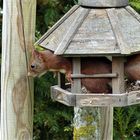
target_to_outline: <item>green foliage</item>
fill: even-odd
[[[46,31],[47,30],[59,20],[73,5],[77,3],[76,0],[46,0],[48,1],[43,0],[39,0],[37,6],[37,30],[41,32],[41,34],[45,33]]]
[[[114,139],[117,140],[134,140],[132,139],[138,140],[140,137],[139,138],[140,130],[140,112],[139,114],[140,110],[139,105],[135,106],[134,106],[122,108],[115,108],[114,115]]]
[[[136,11],[140,13],[140,0],[130,0],[130,4]]]
[[[35,98],[34,117],[34,140],[61,140],[59,139],[67,140],[71,140],[72,138],[72,128],[71,123],[73,116],[73,110],[72,108],[68,108],[65,106],[56,102],[53,102],[50,97],[50,86],[56,84],[56,79],[53,78],[53,74],[51,73],[47,73],[49,74],[45,75],[41,78],[36,78],[35,81]]]

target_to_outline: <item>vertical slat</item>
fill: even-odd
[[[91,107],[93,108],[87,107],[80,107],[76,106],[75,108],[74,106],[74,140],[78,139],[81,140],[88,140],[93,139],[100,140],[100,108],[96,107]],[[80,74],[81,72],[80,58],[74,58],[73,61],[73,74]],[[72,86],[72,92],[77,93],[81,93],[81,80],[79,79],[74,79],[74,82]],[[109,140],[108,138],[107,140]],[[77,99],[76,100],[77,102]]]
[[[122,93],[125,91],[124,80],[124,59],[120,57],[113,57],[112,60],[112,71],[113,73],[117,73],[118,75],[118,77],[112,79],[112,88],[113,94]],[[113,107],[104,107],[102,108],[101,109],[101,135],[102,135],[101,139],[106,140],[112,140],[113,138]]]
[[[125,89],[124,84],[124,59],[119,57],[113,57],[112,62],[112,72],[114,73],[118,73],[118,77],[117,78],[113,78],[112,81],[112,86],[113,94],[117,93],[121,93],[124,92]],[[101,127],[102,140],[112,140],[113,138],[113,107],[104,107],[102,108],[101,109],[101,121],[102,119]]]
[[[73,74],[81,74],[81,65],[80,58],[73,58]],[[79,79],[73,79],[72,89],[72,93],[80,93],[81,91],[81,80]]]
[[[117,78],[113,78],[112,81],[112,86],[113,94],[119,93],[121,93],[119,94],[124,93],[125,89],[124,78],[124,58],[120,57],[113,57],[112,60],[112,72],[118,73],[118,77]]]

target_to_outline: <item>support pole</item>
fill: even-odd
[[[100,109],[97,107],[74,107],[74,136],[73,140],[100,140]],[[80,58],[73,58],[73,74],[79,74],[81,73],[81,69]],[[72,92],[75,93],[81,93],[81,80],[79,79],[74,79],[74,82],[72,86]]]
[[[85,107],[79,108],[81,107],[75,107],[74,110],[74,140],[112,140],[113,138],[113,108],[111,107]],[[80,58],[75,58],[73,61],[73,74],[79,74],[81,73],[80,68]],[[74,79],[74,82],[72,88],[72,92],[75,93],[80,93],[81,91],[81,84],[80,79]]]
[[[28,62],[28,52],[31,51],[33,45],[35,30],[35,22],[36,4],[36,0],[4,0],[3,11],[3,21],[2,44],[2,60],[1,83],[1,137],[0,135],[1,140],[33,140],[33,81],[27,77]]]

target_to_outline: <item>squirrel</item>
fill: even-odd
[[[35,76],[40,76],[47,72],[47,71],[51,71],[55,73],[58,72],[64,73],[66,77],[66,78],[71,84],[73,81],[71,77],[72,71],[72,61],[71,59],[56,55],[52,52],[53,51],[47,50],[41,51],[33,50],[29,65],[29,69],[28,76],[37,77]],[[109,60],[105,57],[95,57],[91,58],[81,58],[81,74],[96,74],[111,73],[111,61]],[[111,92],[111,88],[109,86],[109,82],[112,80],[109,78],[82,78],[81,81],[81,83],[89,92],[94,93],[109,93]]]
[[[126,76],[131,80],[140,80],[140,54],[136,54],[131,56],[130,55],[127,59],[127,62],[125,64],[125,68],[124,66]]]
[[[65,73],[66,77],[66,78],[71,84],[73,81],[71,77],[72,71],[72,60],[69,60],[71,59],[56,55],[51,51],[49,50],[41,51],[33,50],[29,66],[29,69],[28,76],[34,76],[32,77],[40,76],[47,72],[47,71],[51,71],[55,73],[59,72],[64,73]],[[110,60],[109,60],[105,57],[95,57],[91,58],[81,58],[81,74],[94,74],[111,73],[112,71],[112,65]],[[109,86],[110,81],[111,83],[111,79],[107,78],[85,78],[80,80],[83,86],[85,86],[88,91],[94,93],[109,93],[111,92],[111,88]],[[126,76],[131,80],[140,80],[140,54],[134,54],[136,55],[129,56],[128,55],[127,60],[124,65],[124,71]]]

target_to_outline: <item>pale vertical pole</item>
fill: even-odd
[[[33,140],[33,81],[27,77],[28,57],[29,52],[32,48],[34,40],[35,28],[36,3],[36,0],[3,0],[3,21],[2,44],[2,59],[1,82],[1,137],[0,135],[1,140]]]

